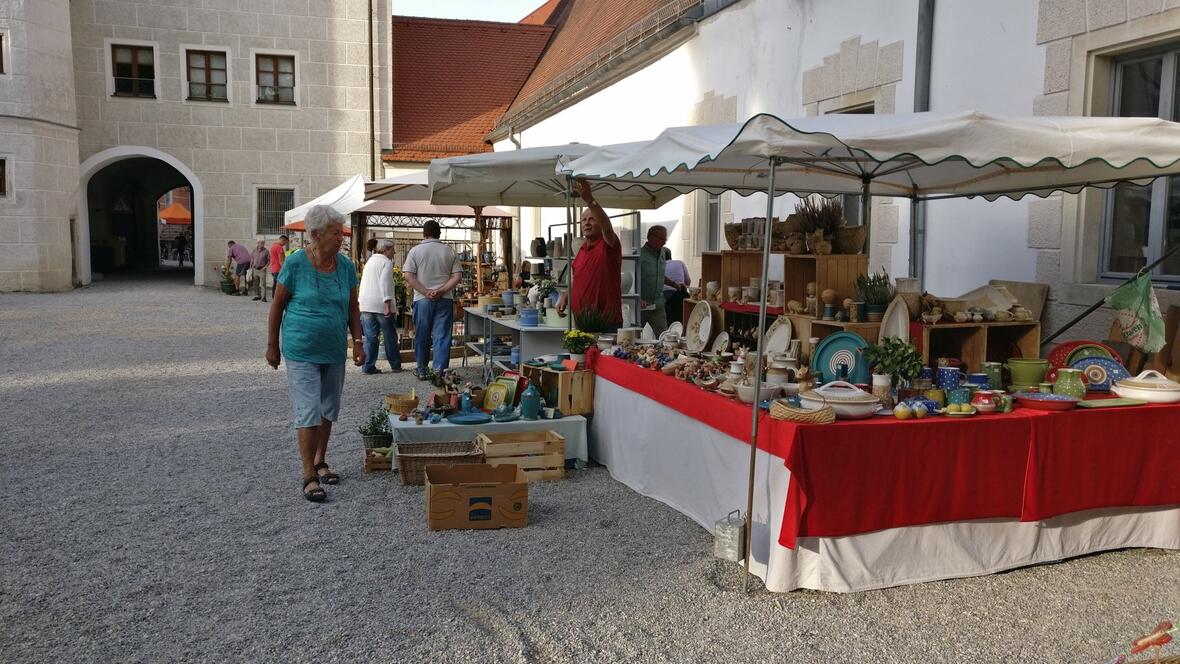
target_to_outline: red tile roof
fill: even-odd
[[[520,90],[508,112],[515,112],[528,104],[530,95],[538,91],[588,55],[656,10],[669,4],[669,0],[564,0],[557,15],[551,16],[549,21],[558,23],[557,30],[545,52]]]
[[[382,154],[383,161],[425,162],[435,158],[490,151],[492,147],[483,140],[510,104],[531,72],[553,31],[553,26],[393,16],[392,25],[393,87],[393,149]]]
[[[561,0],[549,0],[536,9],[523,19],[519,21],[520,24],[539,25],[548,24],[555,11],[561,2]]]

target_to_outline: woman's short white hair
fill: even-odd
[[[377,252],[383,252],[395,246],[394,240],[386,238],[379,241],[377,247]]]
[[[345,222],[344,216],[332,207],[324,205],[317,205],[310,209],[304,218],[306,230],[310,233],[323,233],[330,224],[339,224],[343,226]]]

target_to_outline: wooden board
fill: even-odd
[[[1003,286],[1015,297],[1019,303],[1029,309],[1032,313],[1032,320],[1040,322],[1047,298],[1050,285],[1033,282],[1020,282],[994,279],[989,281],[989,285]]]

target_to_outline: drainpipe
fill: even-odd
[[[930,110],[930,92],[935,0],[919,0],[918,21],[916,39],[916,53],[915,82],[913,112],[924,112]],[[912,198],[910,210],[910,235],[909,270],[910,276],[918,279],[920,289],[924,289],[926,254],[926,203]]]
[[[514,134],[514,130],[510,124],[507,128],[508,139],[512,142],[517,150],[521,149],[522,145],[519,138],[519,134]]]
[[[369,126],[370,140],[369,144],[370,160],[370,181],[377,181],[376,170],[375,105],[374,63],[373,52],[374,47],[373,38],[373,0],[368,0],[368,61],[369,95]]]

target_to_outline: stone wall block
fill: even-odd
[[[1067,115],[1068,105],[1068,91],[1060,92],[1036,97],[1033,102],[1033,115],[1038,116],[1062,116]]]
[[[1163,8],[1161,0],[1128,0],[1128,18],[1132,20],[1161,12]]]
[[[1064,39],[1048,43],[1045,52],[1045,68],[1044,93],[1049,94],[1068,90],[1070,83],[1070,70],[1072,39]]]
[[[252,13],[233,12],[229,11],[219,12],[220,32],[224,33],[242,35],[259,35],[259,15]]]
[[[880,47],[878,53],[876,81],[878,85],[883,85],[901,80],[903,73],[903,59],[904,53],[903,42],[897,41]]]
[[[290,24],[290,18],[286,16],[276,15],[263,15],[259,17],[259,34],[263,36],[287,38],[291,35]]]
[[[276,137],[274,129],[266,128],[250,129],[242,129],[242,148],[245,150],[268,151],[276,150]]]
[[[220,150],[242,150],[242,129],[235,127],[212,127],[207,130],[209,148]]]
[[[878,42],[876,40],[860,45],[857,60],[855,90],[862,90],[874,87],[876,83],[876,71],[879,51]]]
[[[1087,18],[1086,0],[1040,0],[1038,11],[1037,38],[1038,44],[1079,34],[1086,32]]]
[[[882,269],[892,272],[892,258],[893,244],[872,242],[869,252],[868,269],[869,273],[880,273]]]
[[[1037,283],[1045,283],[1053,285],[1060,283],[1061,255],[1061,250],[1046,249],[1037,251],[1035,276]]]
[[[1059,249],[1061,244],[1062,224],[1063,215],[1062,208],[1062,198],[1058,196],[1052,196],[1045,199],[1035,199],[1030,197],[1029,208],[1028,246],[1033,248],[1050,249]]]
[[[873,243],[897,243],[899,234],[899,208],[895,205],[879,205],[872,208],[871,231]]]
[[[841,42],[839,55],[840,59],[839,71],[840,81],[840,94],[848,94],[854,92],[857,88],[858,58],[860,47],[860,36]]]
[[[1087,0],[1087,15],[1088,29],[1092,31],[1105,27],[1126,22],[1127,18],[1127,0]]]
[[[322,18],[302,16],[292,16],[289,20],[289,33],[290,37],[297,38],[319,40],[327,40],[327,26]]]
[[[802,72],[802,100],[804,104],[810,104],[819,100],[822,92],[821,85],[822,68],[812,68]]]
[[[173,30],[187,30],[187,12],[182,8],[140,4],[137,9],[137,23],[140,27],[157,28]]]
[[[93,3],[94,15],[94,24],[105,25],[133,26],[138,25],[137,12],[137,6],[130,2],[106,0],[97,0]]]
[[[157,130],[159,146],[190,149],[207,147],[207,128],[199,126],[173,125],[160,125]]]
[[[157,129],[158,125],[151,123],[118,123],[118,143],[123,145],[156,146],[158,142]]]
[[[825,56],[822,71],[822,94],[821,99],[828,99],[836,97],[840,95],[840,81],[839,54]]]
[[[220,29],[220,21],[217,11],[191,8],[188,11],[187,29],[191,31],[200,32],[218,32]]]
[[[881,113],[890,114],[895,112],[896,102],[896,85],[887,85],[880,88],[875,105],[875,113]]]

